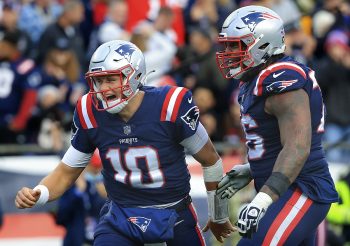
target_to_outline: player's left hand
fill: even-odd
[[[251,238],[253,234],[253,233],[257,232],[258,228],[258,225],[261,219],[265,214],[267,209],[272,202],[273,202],[270,196],[265,193],[261,192],[259,192],[256,196],[251,203],[248,204],[243,206],[239,212],[238,216],[238,220],[236,224],[238,228],[239,234],[243,237],[247,238]]]
[[[205,232],[209,230],[210,229],[215,237],[219,242],[223,243],[225,238],[227,238],[232,235],[231,234],[231,233],[237,231],[237,228],[232,226],[232,225],[229,220],[223,223],[215,223],[209,219],[209,220],[206,225],[203,229],[202,231]]]
[[[251,182],[252,178],[250,172],[250,165],[251,164],[248,163],[241,165],[236,165],[228,172],[226,174],[219,183],[217,189],[216,194],[220,196],[222,200],[223,199],[230,199],[235,193],[243,188]]]

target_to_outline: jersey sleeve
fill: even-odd
[[[95,150],[95,146],[92,144],[88,135],[88,129],[86,129],[82,126],[77,110],[78,105],[75,109],[71,128],[71,144],[73,147],[81,152],[86,153],[91,153]]]
[[[191,136],[196,133],[199,123],[199,118],[200,114],[199,109],[195,104],[195,103],[193,99],[191,91],[186,89],[186,92],[180,104],[180,106],[177,119],[176,120],[177,132],[180,139],[182,140]]]
[[[179,141],[180,142],[196,133],[199,121],[199,111],[198,107],[194,103],[191,91],[185,88],[181,87],[170,87],[166,94],[163,104],[161,114],[161,121],[166,121],[170,122],[174,124],[176,129],[176,136]]]
[[[277,63],[270,66],[261,72],[257,78],[254,90],[254,95],[259,96],[266,96],[278,94],[283,93],[290,91],[299,89],[304,87],[307,80],[307,75],[303,68],[296,64],[289,62],[280,62],[282,63]]]

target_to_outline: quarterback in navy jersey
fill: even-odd
[[[216,54],[218,67],[226,78],[233,78],[241,81],[238,100],[241,113],[241,123],[246,135],[246,144],[248,148],[248,163],[235,166],[219,183],[217,193],[223,199],[231,198],[235,193],[253,180],[257,193],[251,203],[243,205],[238,214],[237,227],[242,238],[238,245],[315,245],[316,229],[325,217],[332,203],[338,199],[321,144],[326,110],[323,105],[322,94],[315,78],[314,71],[284,55],[285,48],[283,22],[276,13],[267,8],[259,6],[248,6],[236,10],[228,16],[223,25],[218,41],[225,48]]]
[[[18,192],[15,202],[18,208],[29,208],[37,204],[42,204],[60,197],[74,182],[88,163],[94,150],[98,147],[103,165],[102,175],[109,199],[101,210],[101,217],[95,232],[94,245],[143,245],[147,243],[166,243],[166,245],[204,245],[204,241],[197,222],[197,218],[190,198],[190,176],[185,159],[185,150],[202,164],[204,180],[208,195],[209,219],[204,231],[211,230],[217,239],[221,241],[235,231],[228,219],[228,202],[219,198],[216,192],[216,188],[223,175],[222,161],[215,150],[204,128],[199,121],[199,111],[193,100],[191,92],[183,87],[162,87],[156,88],[143,85],[147,77],[143,54],[133,43],[116,40],[101,45],[94,53],[90,62],[89,71],[86,75],[91,91],[82,97],[77,103],[72,126],[71,145],[55,170],[41,181],[39,185],[33,189],[24,187]]]

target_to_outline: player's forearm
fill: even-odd
[[[260,191],[261,191],[269,195],[275,201],[281,196],[291,183],[293,183],[303,167],[305,162],[309,155],[309,147],[305,146],[301,147],[301,146],[297,147],[289,148],[285,146],[280,153],[277,159],[273,169],[272,174]]]
[[[274,172],[279,172],[286,176],[289,180],[292,184],[293,183],[303,167],[309,155],[310,151],[310,145],[306,144],[299,144],[301,145],[289,147],[285,146],[279,154],[274,166],[273,171]]]
[[[72,168],[68,166],[61,162],[52,173],[51,173],[43,179],[40,183],[40,184],[45,186],[48,188],[49,192],[49,200],[47,201],[52,201],[60,197],[66,190],[70,188],[75,181],[79,176],[83,169],[84,168]]]

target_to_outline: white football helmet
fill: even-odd
[[[224,49],[216,53],[217,64],[224,77],[239,79],[250,69],[264,63],[273,55],[284,53],[285,49],[284,36],[285,36],[282,19],[273,11],[265,7],[259,6],[247,6],[236,10],[228,16],[223,24],[221,33],[219,35],[218,40],[219,44],[224,44]]]
[[[92,101],[97,110],[101,111],[105,110],[110,113],[118,113],[127,105],[129,100],[137,93],[139,87],[143,84],[146,77],[146,68],[144,56],[138,47],[131,42],[120,40],[112,40],[114,41],[107,42],[99,46],[94,53],[90,61],[89,70],[85,76],[88,81],[90,88],[89,94],[91,94],[93,99]],[[100,76],[108,76],[110,75],[119,75],[120,77],[121,84],[110,89],[101,91],[97,85],[96,78]]]

